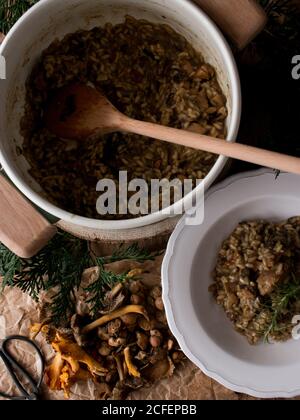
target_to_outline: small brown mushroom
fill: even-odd
[[[146,350],[147,346],[148,346],[149,340],[148,336],[146,334],[139,331],[136,333],[137,339],[137,343],[138,347],[142,350]]]
[[[149,331],[156,328],[157,324],[156,320],[148,320],[144,318],[140,318],[138,321],[138,324],[141,329],[145,331]]]
[[[138,324],[141,329],[145,331],[149,331],[151,330],[151,326],[150,321],[143,318],[142,318],[138,320]]]
[[[108,345],[112,347],[119,347],[126,344],[126,339],[122,338],[119,337],[119,338],[110,337],[108,341]]]
[[[119,331],[122,325],[122,324],[121,320],[117,318],[116,320],[110,321],[107,327],[108,334],[111,336],[117,334]]]
[[[120,282],[111,290],[107,292],[103,301],[103,309],[99,312],[104,315],[116,310],[121,307],[125,299],[125,294],[122,292],[123,286]]]
[[[118,334],[119,337],[122,338],[127,338],[128,334],[128,330],[125,328],[123,328]]]
[[[102,340],[105,341],[109,341],[107,340],[111,337],[109,335],[106,327],[99,327],[97,333],[98,337]]]
[[[156,320],[161,324],[167,326],[167,320],[166,315],[164,311],[158,311],[156,314]]]
[[[167,347],[168,351],[171,351],[173,349],[174,345],[174,341],[171,339],[169,339],[167,343]]]
[[[134,326],[136,324],[137,320],[137,315],[135,314],[127,314],[123,316],[122,315],[121,319],[123,323],[127,326]]]
[[[132,294],[130,298],[130,302],[134,305],[140,305],[144,303],[144,297],[140,295],[136,294]]]
[[[116,377],[117,373],[116,371],[111,371],[106,375],[105,380],[106,383],[110,383],[114,381]]]
[[[110,371],[115,371],[116,369],[116,363],[115,359],[113,355],[110,355],[106,357],[106,366],[109,372]]]
[[[148,356],[146,352],[144,351],[139,351],[137,355],[136,354],[135,359],[140,360],[138,361],[143,361],[147,359]]]
[[[172,355],[172,359],[174,363],[178,363],[182,361],[184,358],[184,354],[182,352],[178,351],[174,352]]]
[[[164,310],[164,306],[163,302],[162,297],[157,297],[155,300],[155,306],[159,311],[163,311]]]
[[[105,357],[109,355],[110,355],[110,354],[112,350],[110,346],[109,346],[107,342],[102,342],[100,347],[99,347],[98,351],[101,356]]]
[[[118,371],[119,378],[121,382],[124,381],[125,377],[122,363],[119,355],[116,355],[115,358],[116,363],[117,367],[117,371]]]
[[[162,296],[162,290],[160,286],[155,286],[150,292],[150,296],[154,299],[155,299]]]
[[[129,285],[129,289],[132,294],[136,294],[143,290],[145,288],[140,280],[134,280],[136,281],[131,281]]]
[[[162,342],[163,338],[163,337],[160,331],[158,330],[151,330],[150,333],[150,342],[151,346],[155,348],[160,346]]]

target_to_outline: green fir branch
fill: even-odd
[[[85,289],[92,297],[86,302],[91,305],[91,313],[94,317],[98,314],[103,305],[103,299],[107,291],[110,290],[119,283],[123,283],[127,277],[127,273],[118,274],[108,271],[102,270],[98,279],[90,285]]]
[[[120,261],[124,259],[129,259],[141,262],[148,260],[153,260],[155,255],[135,245],[128,248],[119,248],[111,258],[103,258],[92,255],[89,249],[88,242],[74,237],[64,232],[59,232],[42,251],[29,260],[19,258],[0,243],[0,276],[2,277],[1,286],[2,291],[8,287],[16,287],[29,295],[38,302],[41,291],[53,291],[53,295],[47,308],[51,315],[52,321],[56,324],[64,323],[75,310],[75,301],[74,296],[81,283],[82,274],[85,269],[97,265],[101,267],[101,277],[88,288],[92,297],[90,301],[95,313],[100,309],[105,293],[116,284],[125,280],[127,273],[117,275],[105,269],[105,263]]]
[[[6,34],[22,15],[32,6],[40,0],[0,0],[0,31]]]
[[[126,248],[122,244],[112,255],[112,256],[107,259],[107,262],[112,263],[117,261],[126,260],[133,260],[137,262],[143,262],[151,260],[154,260],[157,256],[161,255],[161,252],[152,253],[147,250],[143,248],[141,248],[136,244],[134,244]]]

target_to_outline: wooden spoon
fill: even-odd
[[[297,174],[300,174],[300,158],[290,156],[245,145],[226,141],[203,135],[183,130],[171,128],[151,123],[132,119],[119,112],[108,100],[104,95],[92,87],[81,84],[72,84],[58,91],[50,103],[45,113],[46,126],[57,136],[68,139],[83,140],[94,134],[105,134],[120,131],[129,132],[196,149],[241,160],[263,166]]]

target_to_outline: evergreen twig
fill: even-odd
[[[125,260],[133,260],[139,262],[143,262],[149,260],[154,260],[157,256],[161,254],[160,252],[156,253],[152,253],[145,249],[141,248],[136,244],[133,244],[127,248],[122,245],[115,251],[111,257],[109,257],[107,262],[111,263],[116,261]]]
[[[300,282],[293,273],[291,281],[284,283],[276,288],[272,294],[269,301],[265,305],[266,309],[271,312],[271,318],[269,323],[263,332],[264,340],[266,342],[268,342],[270,337],[275,333],[285,329],[289,328],[290,324],[287,324],[283,326],[280,325],[283,319],[287,314],[291,308],[291,305],[295,302],[300,299]]]
[[[91,300],[95,312],[99,310],[104,295],[108,288],[112,287],[118,282],[124,281],[127,273],[117,275],[105,269],[105,262],[114,262],[126,259],[140,261],[152,260],[154,255],[135,245],[128,248],[121,248],[114,253],[111,259],[96,257],[91,254],[87,242],[60,231],[49,243],[46,247],[30,260],[20,259],[0,243],[0,274],[2,278],[1,287],[2,291],[7,287],[17,287],[37,301],[41,291],[54,291],[49,307],[53,323],[60,324],[74,311],[74,294],[80,285],[83,271],[87,268],[97,265],[101,266],[101,275],[98,281],[90,286]]]
[[[86,302],[91,305],[91,313],[94,317],[98,314],[103,304],[103,299],[105,294],[108,290],[113,288],[116,284],[121,283],[125,281],[127,277],[127,273],[118,274],[108,271],[102,270],[98,279],[93,283],[85,289],[92,297]]]
[[[23,14],[32,6],[40,0],[0,0],[0,31],[6,34],[10,29]]]

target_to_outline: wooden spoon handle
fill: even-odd
[[[267,17],[263,9],[256,0],[194,0],[194,2],[200,6],[220,27],[230,38],[239,49],[242,49],[248,45],[263,29],[267,21]]]
[[[125,131],[161,140],[167,142],[209,152],[214,154],[223,155],[228,157],[287,172],[300,174],[300,158],[290,156],[266,150],[237,143],[233,143],[219,139],[187,131],[161,126],[156,124],[139,121],[127,118],[121,120],[120,127]]]
[[[56,233],[56,228],[43,218],[41,214],[2,176],[0,176],[0,241],[13,252],[21,258],[30,258],[43,248]]]

